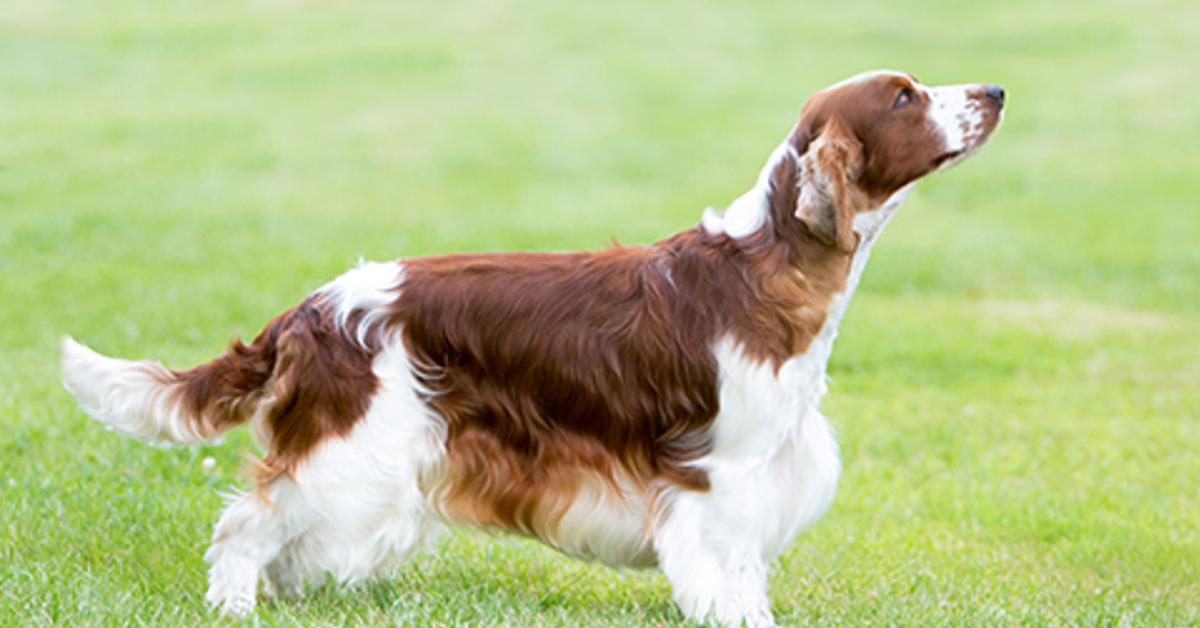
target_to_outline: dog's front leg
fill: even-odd
[[[672,586],[674,600],[688,619],[700,622],[711,622],[726,626],[766,627],[774,625],[767,593],[767,562],[758,543],[743,536],[736,520],[711,507],[708,495],[685,493],[676,496],[662,525],[656,530],[654,542],[660,568]]]

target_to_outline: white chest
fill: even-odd
[[[828,348],[815,346],[825,339],[817,339],[806,355],[790,360],[777,372],[769,365],[746,360],[731,340],[720,343],[715,349],[720,369],[720,412],[714,425],[713,451],[700,462],[710,472],[712,502],[738,522],[744,539],[753,539],[766,556],[773,557],[783,550],[793,536],[818,518],[831,502],[840,472],[839,450],[829,425],[817,406],[826,389],[825,376]]]

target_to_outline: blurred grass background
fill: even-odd
[[[781,623],[1194,625],[1200,598],[1200,224],[1199,3],[1183,1],[757,3],[629,2],[68,2],[13,0],[0,6],[0,623],[187,624],[216,621],[203,605],[203,551],[224,490],[237,483],[244,432],[217,447],[158,451],[105,432],[79,414],[56,380],[55,342],[67,332],[110,354],[159,358],[178,368],[208,359],[355,262],[456,251],[573,249],[648,242],[694,224],[705,206],[721,207],[746,188],[812,91],[863,69],[892,66],[930,83],[993,81],[1008,89],[1007,121],[981,155],[922,184],[876,250],[834,356],[827,412],[840,431],[846,470],[833,510],[775,566],[771,599]],[[392,580],[347,593],[326,585],[311,598],[263,606],[256,617],[268,624],[670,625],[682,622],[661,576],[582,565],[525,541],[460,532]],[[211,475],[200,469],[206,455],[219,463]]]

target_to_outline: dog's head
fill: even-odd
[[[957,162],[981,146],[1000,122],[1005,93],[1000,87],[980,84],[928,87],[920,84],[912,75],[886,71],[860,75],[832,86],[812,96],[802,110],[801,119],[787,142],[797,159],[789,177],[797,188],[794,214],[815,238],[849,253],[855,249],[858,240],[852,229],[855,215],[877,208],[896,192],[929,173]]]

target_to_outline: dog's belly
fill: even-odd
[[[573,556],[598,561],[612,566],[645,567],[655,566],[656,561],[649,535],[648,516],[645,497],[625,487],[614,489],[608,482],[594,481],[583,485],[557,524],[548,529],[549,533],[544,540],[563,552]]]
[[[512,532],[534,537],[570,556],[597,561],[613,566],[648,567],[656,563],[649,535],[647,500],[643,493],[621,478],[602,474],[585,465],[555,465],[540,469],[512,464],[512,459],[494,459],[489,469],[470,468],[464,471],[462,458],[451,455],[437,475],[426,484],[424,491],[432,510],[448,523]]]

